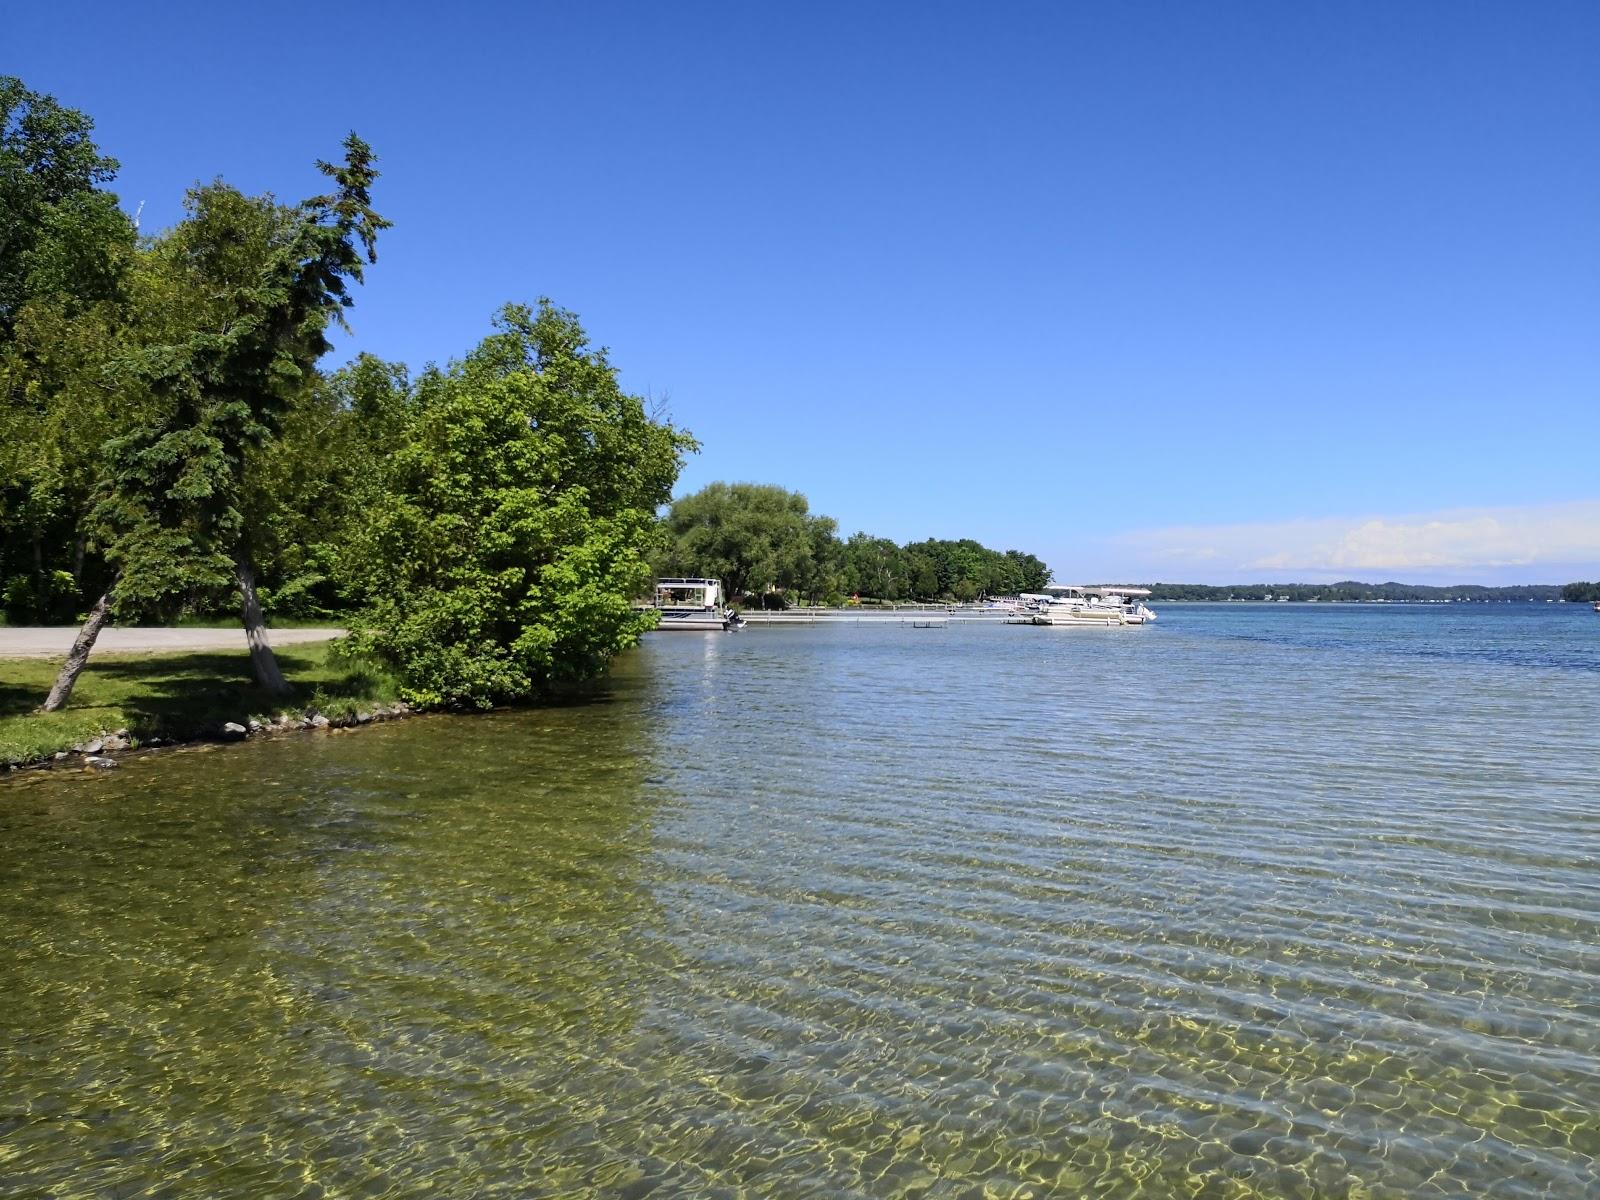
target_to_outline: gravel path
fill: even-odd
[[[247,650],[243,629],[236,626],[216,628],[126,628],[110,627],[103,629],[95,645],[95,653],[179,652],[217,650]],[[69,650],[79,630],[79,626],[33,627],[0,626],[0,658],[39,657],[62,657]],[[337,628],[268,630],[269,643],[275,647],[329,640],[343,635],[347,631]]]

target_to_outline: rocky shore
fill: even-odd
[[[244,722],[228,721],[179,737],[136,737],[126,728],[109,732],[32,761],[0,764],[0,771],[48,768],[79,768],[92,771],[117,769],[120,756],[131,752],[208,743],[244,741],[251,738],[320,731],[346,731],[376,723],[398,720],[416,715],[416,711],[403,701],[331,716],[316,710],[247,718]]]

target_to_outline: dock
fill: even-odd
[[[843,624],[902,625],[915,628],[946,628],[951,623],[1031,623],[1031,619],[1005,610],[956,605],[887,605],[883,606],[834,608],[820,607],[799,607],[782,610],[745,609],[741,615],[746,625]]]

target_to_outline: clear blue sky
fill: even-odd
[[[150,231],[176,220],[185,186],[213,176],[292,199],[316,189],[313,161],[355,128],[382,157],[376,206],[392,219],[345,345],[417,365],[462,353],[503,301],[548,295],[578,312],[634,390],[661,397],[704,444],[681,489],[721,478],[776,482],[806,492],[815,510],[895,539],[964,535],[1039,552],[1064,576],[1214,579],[1333,576],[1561,580],[1600,566],[1600,3],[977,3],[8,5],[0,67],[94,115],[102,145],[124,163],[117,189]]]

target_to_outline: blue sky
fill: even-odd
[[[1600,577],[1600,5],[1589,3],[971,4],[10,5],[0,66],[95,116],[102,145],[124,163],[117,189],[150,231],[177,219],[185,186],[210,176],[295,199],[317,188],[312,164],[354,127],[383,159],[376,206],[393,220],[343,346],[417,364],[457,355],[482,336],[497,305],[547,295],[577,312],[635,390],[659,399],[704,442],[679,490],[726,478],[785,484],[842,524],[892,537],[964,536],[1041,553],[1064,578],[1344,578],[1513,581]]]

